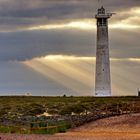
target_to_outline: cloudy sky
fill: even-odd
[[[29,92],[35,95],[63,95],[63,94],[80,96],[81,95],[94,95],[95,71],[96,32],[96,23],[94,16],[98,8],[102,5],[106,8],[107,12],[117,13],[109,20],[109,29],[110,49],[111,63],[112,95],[136,95],[138,88],[140,88],[140,30],[140,0],[109,0],[105,1],[101,0],[28,0],[0,0],[0,95],[21,95]]]

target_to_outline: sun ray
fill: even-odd
[[[91,74],[90,74],[86,71],[84,71],[80,69],[78,69],[72,65],[67,63],[68,62],[65,62],[61,60],[53,60],[53,63],[51,60],[50,62],[45,60],[45,59],[43,60],[38,60],[39,62],[44,64],[45,65],[51,67],[53,69],[55,69],[62,74],[63,74],[68,77],[73,79],[85,85],[86,86],[91,87],[91,85],[93,78],[92,79],[93,75],[91,78]]]
[[[92,78],[91,76],[91,79],[87,79],[90,78],[84,74],[83,75],[82,74],[82,72],[80,72],[80,75],[77,76],[75,75],[70,76],[67,74],[71,73],[67,71],[65,73],[64,71],[66,70],[62,69],[59,69],[60,65],[58,62],[58,64],[53,62],[50,60],[52,62],[47,61],[47,64],[45,63],[41,60],[35,60],[34,58],[34,60],[23,62],[25,65],[40,73],[45,76],[51,79],[67,88],[72,90],[78,93],[82,90],[85,90],[82,88],[88,88],[88,89],[92,87],[92,85],[90,85]],[[89,80],[91,81],[82,82],[85,80]],[[68,69],[67,67],[67,70],[71,69],[75,69],[74,68],[70,68]],[[79,76],[81,76],[81,74],[83,76],[80,78]],[[72,74],[74,74],[73,72]],[[45,62],[45,59],[44,60]],[[51,64],[52,63],[54,64]]]
[[[86,73],[91,74],[91,73],[94,74],[94,69],[95,65],[94,67],[95,60],[74,60],[76,61],[67,60],[66,63],[74,66],[74,67],[83,71],[86,71]]]

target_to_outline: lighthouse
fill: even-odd
[[[97,33],[96,56],[96,68],[95,85],[95,96],[111,96],[111,86],[110,69],[110,65],[109,50],[108,27],[108,19],[113,15],[110,13],[106,13],[106,12],[103,6],[98,10],[98,11],[95,17],[97,21]]]

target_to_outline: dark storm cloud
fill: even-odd
[[[111,30],[110,33],[110,43],[111,57],[118,58],[140,58],[140,54],[139,52],[140,48],[139,35],[140,29],[134,31],[132,30],[122,30],[116,29],[118,30]]]
[[[57,31],[53,30],[54,31],[50,30],[46,31],[37,31],[25,32],[5,33],[1,33],[0,36],[0,60],[6,61],[11,60],[22,60],[31,59],[35,57],[39,57],[44,56],[51,54],[56,54],[73,55],[84,56],[82,55],[88,56],[92,56],[94,52],[94,47],[93,49],[94,44],[93,37],[93,33],[89,33],[88,31],[87,33],[80,31],[82,32],[71,30],[72,31],[65,30],[61,30]]]
[[[33,31],[20,32],[10,33],[0,33],[0,61],[17,60],[22,61],[34,58],[35,57],[40,57],[52,54],[72,55],[79,56],[95,56],[95,47],[96,41],[95,32],[91,31],[71,30],[61,30]],[[119,30],[113,29],[115,30],[110,30],[110,45],[111,57],[120,58],[129,58],[140,57],[139,51],[140,47],[139,42],[139,30],[135,31],[125,31]]]
[[[4,1],[0,2],[0,19],[4,21],[0,23],[0,25],[1,25],[5,24],[5,28],[6,30],[6,26],[11,28],[11,30],[13,25],[14,29],[21,27],[25,28],[25,27],[51,23],[64,22],[61,20],[68,20],[80,18],[88,18],[93,16],[88,14],[90,13],[87,11],[91,11],[91,9],[89,6],[88,2],[78,1],[69,1],[71,2],[66,1],[58,0],[60,1],[48,0],[49,1],[39,0],[32,1],[22,0],[18,1],[14,0],[10,1],[11,0],[7,1]],[[42,18],[43,20],[45,22],[42,22]]]
[[[11,23],[12,24],[14,28],[19,28],[23,27],[23,28],[34,25],[46,24],[51,23],[55,23],[59,22],[63,20],[68,20],[86,18],[93,18],[96,10],[101,4],[102,3],[99,4],[97,0],[69,0],[71,1],[65,0],[16,0],[1,0],[0,3],[0,19],[4,21],[0,23],[0,25],[4,23],[5,24],[5,28],[6,30],[6,26],[12,29]],[[113,0],[111,0],[101,2],[110,10],[113,11],[124,10],[131,7],[140,5],[140,1],[138,0],[124,0],[126,1],[118,0],[111,1]],[[42,21],[42,17],[44,21],[43,23]],[[2,26],[1,30],[4,27]]]
[[[13,31],[15,32],[0,33],[0,61],[16,60],[25,61],[23,60],[31,59],[35,57],[39,57],[51,54],[76,55],[81,56],[95,56],[95,46],[96,42],[95,38],[95,31],[87,31],[67,29],[62,29],[35,31],[21,31],[24,29],[34,26],[50,24],[57,24],[66,22],[71,21],[75,19],[93,18],[96,11],[100,4],[98,4],[97,0],[43,0],[0,0],[0,31]],[[135,32],[120,30],[111,30],[110,35],[111,57],[140,57],[139,53],[139,32]],[[108,0],[103,2],[105,6],[111,11],[126,11],[130,8],[140,5],[140,0],[124,0],[126,1],[118,0]],[[113,22],[126,19],[130,17],[132,13],[127,13],[120,15],[115,16],[115,18],[112,18],[111,22]],[[140,19],[135,19],[136,23]]]

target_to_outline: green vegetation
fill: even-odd
[[[31,126],[30,133],[37,134],[52,134],[56,133],[60,132],[58,133],[63,133],[67,131],[67,128],[68,130],[71,126],[70,122],[62,121],[55,122],[51,121],[47,121],[49,122],[42,122],[36,123],[38,122],[31,123]]]
[[[106,98],[86,97],[41,97],[35,97],[29,96],[31,97],[21,96],[12,96],[6,97],[2,96],[1,98],[0,96],[0,118],[5,118],[10,119],[19,118],[23,116],[35,116],[41,114],[45,113],[43,112],[48,112],[48,113],[53,115],[55,114],[64,115],[69,114],[69,116],[72,112],[78,114],[79,114],[83,112],[88,111],[100,109],[104,109],[105,106],[108,105],[113,107],[113,105],[120,104],[120,105],[125,103],[130,105],[135,104],[140,105],[140,97],[110,97]]]
[[[64,121],[52,122],[54,121],[50,122],[47,122],[48,121],[44,122],[34,122],[30,123],[30,127],[16,126],[10,126],[6,125],[8,126],[1,125],[0,128],[0,133],[11,133],[26,134],[50,134],[59,133],[63,133],[67,131],[67,129],[71,128],[71,126],[70,122]]]

